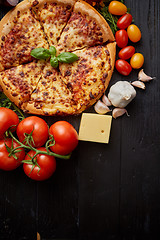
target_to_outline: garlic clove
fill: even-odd
[[[113,118],[117,119],[116,118],[121,116],[125,114],[126,112],[126,114],[129,118],[129,115],[126,109],[124,108],[114,108],[112,112],[112,113]]]
[[[103,103],[107,106],[112,106],[112,104],[106,95],[103,95],[102,100]]]
[[[111,111],[101,100],[98,100],[96,104],[94,106],[95,111],[99,114],[104,114]]]
[[[151,80],[155,79],[155,77],[152,77],[145,74],[143,69],[141,69],[138,74],[138,80],[139,80],[143,82],[147,82]]]
[[[135,81],[131,83],[134,87],[136,87],[140,88],[144,90],[145,88],[145,84],[143,82],[139,81]]]

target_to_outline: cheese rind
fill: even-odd
[[[90,113],[83,113],[82,116],[79,131],[79,140],[86,141],[96,142],[103,143],[108,143],[109,141],[111,125],[112,120],[112,116],[106,115],[102,115]]]

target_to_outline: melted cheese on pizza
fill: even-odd
[[[35,10],[38,17],[43,27],[45,33],[47,37],[49,44],[52,45],[57,46],[57,43],[60,37],[61,33],[67,22],[70,16],[73,4],[74,4],[74,0],[73,0],[69,2],[63,2],[57,3],[57,1],[47,2],[35,0],[32,3],[33,9]]]
[[[25,10],[27,11],[22,11],[22,14],[18,9],[16,16],[7,22],[4,26],[1,34],[0,49],[0,70],[11,68],[11,67],[26,63],[32,61],[33,61],[33,59],[30,54],[30,53],[32,49],[40,47],[49,48],[48,44],[45,38],[42,28],[40,24],[36,19],[34,14],[32,10],[30,9]]]
[[[77,105],[77,111],[81,110],[92,103],[96,101],[97,97],[100,97],[105,90],[108,84],[108,81],[106,81],[108,73],[111,69],[111,63],[110,54],[108,50],[107,46],[99,46],[94,47],[82,49],[83,50],[78,50],[74,52],[79,58],[79,60],[71,64],[60,64],[60,70],[63,76],[63,80],[66,84],[72,93],[73,99]]]
[[[82,2],[76,2],[71,16],[66,26],[63,31],[58,44],[58,48],[59,52],[66,51],[72,51],[86,47],[98,45],[111,40],[112,42],[114,39],[114,37],[107,23],[105,24],[104,25],[105,21],[102,16],[99,16],[92,7],[85,2],[81,1]]]
[[[72,99],[72,95],[70,91],[62,80],[61,75],[58,70],[51,67],[50,63],[48,61],[42,73],[42,74],[41,78],[36,88],[33,92],[27,105],[24,105],[24,109],[33,113],[41,114],[46,115],[59,115],[74,114],[75,110],[75,108],[74,103]]]
[[[0,73],[0,85],[2,86],[3,90],[7,96],[8,97],[17,105],[20,107],[22,103],[27,102],[30,98],[31,93],[34,91],[39,81],[41,76],[41,72],[45,66],[43,61],[39,61],[37,62],[32,62],[24,65],[20,65],[4,71]]]

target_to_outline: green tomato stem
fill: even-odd
[[[35,148],[31,145],[28,143],[28,146],[19,141],[15,136],[14,138],[14,136],[10,130],[9,129],[9,133],[12,138],[21,146],[17,148],[21,148],[21,147],[28,150],[32,150],[35,151],[35,154],[32,159],[36,156],[36,155],[41,154],[52,156],[62,159],[69,159],[71,156],[71,154],[67,155],[60,155],[50,151],[47,149],[46,150],[48,151],[41,151]]]

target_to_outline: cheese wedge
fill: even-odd
[[[102,115],[90,113],[83,113],[82,115],[79,132],[79,140],[95,142],[103,143],[107,143],[109,142],[110,132],[111,128],[112,116],[106,115]]]

